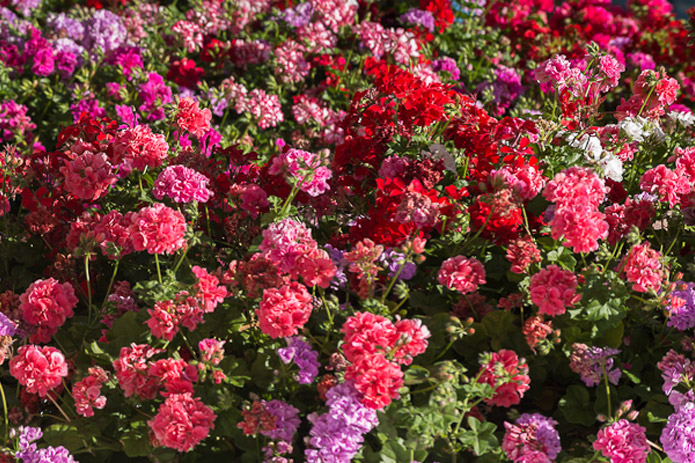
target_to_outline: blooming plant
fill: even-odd
[[[410,0],[395,2],[356,0],[141,0],[11,0],[0,2],[0,377],[0,462],[201,462],[205,461],[346,463],[525,462],[683,463],[695,461],[695,164],[695,47],[695,9],[688,21],[677,19],[667,0],[629,0],[624,8],[605,0]]]

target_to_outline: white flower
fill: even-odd
[[[680,123],[684,127],[688,127],[692,126],[695,121],[695,114],[688,112],[669,112],[668,117],[675,123]]]
[[[572,133],[565,137],[570,146],[583,150],[587,159],[597,161],[601,159],[603,151],[603,148],[598,137],[594,136],[595,135],[583,134],[580,138],[577,133]]]
[[[641,117],[635,118],[629,117],[625,117],[618,125],[629,138],[634,141],[639,142],[643,142],[646,134],[648,137],[648,131],[645,126],[646,120]]]
[[[618,182],[622,181],[623,175],[623,162],[617,156],[613,155],[609,155],[599,161],[602,167],[605,175],[612,180]]]

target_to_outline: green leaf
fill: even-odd
[[[124,450],[128,457],[137,457],[146,456],[150,454],[152,450],[148,430],[146,425],[142,421],[133,423],[135,426],[127,431],[121,436],[121,440]]]
[[[590,396],[586,387],[574,384],[568,387],[566,395],[560,399],[558,406],[565,418],[571,423],[577,423],[586,426],[590,426],[595,422],[596,418],[590,404]]]

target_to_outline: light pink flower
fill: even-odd
[[[129,230],[134,250],[139,251],[147,250],[150,254],[171,254],[187,245],[184,237],[186,230],[186,223],[182,214],[160,203],[156,203],[152,206],[144,208],[136,213],[129,213],[126,217],[130,221]]]

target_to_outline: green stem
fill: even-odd
[[[159,283],[162,284],[162,279],[159,261],[158,256],[158,254],[155,254],[155,260],[158,278]]]
[[[88,320],[91,325],[92,311],[92,300],[91,283],[89,267],[89,262],[90,254],[88,253],[85,257],[84,261],[86,278],[87,285],[88,301]]]
[[[1,382],[0,383],[0,395],[2,396],[3,406],[4,417],[5,433],[5,442],[7,442],[9,435],[9,430],[8,413],[6,397],[5,395],[4,388]]]
[[[608,416],[610,420],[612,417],[612,410],[611,403],[610,390],[608,377],[605,364],[602,367],[606,392],[607,398]]]
[[[101,307],[102,312],[105,306],[108,301],[108,298],[110,294],[110,292],[113,286],[118,269],[120,261],[121,260],[116,260],[116,261],[112,275],[108,286],[104,300]]]
[[[181,256],[179,260],[173,269],[174,273],[176,273],[185,258],[189,248],[187,247],[186,247]]]

